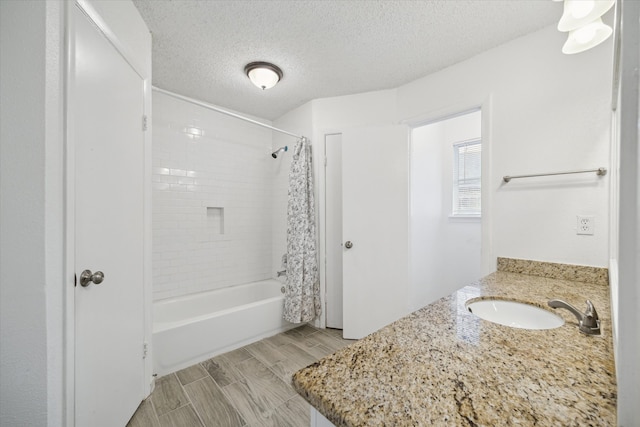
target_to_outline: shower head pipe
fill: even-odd
[[[279,153],[288,151],[288,146],[284,146],[275,151],[271,154],[274,159],[276,159],[277,158]]]

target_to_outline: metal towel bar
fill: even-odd
[[[573,171],[557,172],[551,173],[531,174],[527,175],[507,176],[503,176],[503,181],[507,184],[511,179],[522,178],[536,177],[545,176],[560,175],[569,174],[588,173],[595,172],[599,176],[604,176],[607,172],[607,168],[601,167],[596,169],[582,170]]]

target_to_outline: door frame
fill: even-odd
[[[489,93],[485,98],[449,106],[408,119],[400,121],[411,129],[435,123],[476,111],[481,111],[481,136],[482,140],[481,167],[481,198],[482,202],[481,213],[481,277],[496,271],[496,259],[493,246],[492,231],[493,227],[492,216],[493,209],[492,192],[493,177],[491,172],[492,156],[492,121],[491,117],[492,107],[492,97]]]
[[[326,279],[328,275],[329,265],[329,256],[326,250],[326,245],[328,238],[328,233],[329,229],[327,225],[329,214],[327,208],[330,190],[327,185],[327,169],[329,157],[327,153],[327,138],[331,136],[340,136],[340,150],[342,150],[342,132],[334,132],[332,133],[324,133],[322,146],[324,154],[324,159],[322,167],[323,173],[323,189],[322,197],[321,222],[323,225],[321,235],[321,251],[324,262],[322,271],[322,275],[324,279],[323,306],[324,326],[328,328],[329,318],[328,313],[330,302],[328,297],[329,291],[329,287]],[[321,293],[323,288],[321,282]],[[342,178],[340,184],[342,186]],[[340,225],[343,225],[341,220]],[[342,205],[342,201],[339,203]]]
[[[327,262],[326,249],[326,220],[327,216],[326,209],[326,171],[325,164],[327,160],[325,138],[330,135],[342,135],[344,129],[330,128],[315,132],[315,140],[322,142],[314,145],[314,175],[316,178],[317,198],[318,208],[318,225],[317,229],[319,244],[319,267],[320,290],[323,309],[320,316],[314,320],[314,326],[321,328],[326,328],[326,307],[327,301],[326,294],[327,290],[326,275]]]
[[[455,146],[463,144],[481,142],[482,124],[480,107],[425,124],[410,127],[409,172],[409,245],[410,291],[409,296],[410,306],[415,310],[481,277],[481,258],[482,232],[481,215],[458,215],[453,212],[454,194],[456,186],[451,179],[455,170]],[[474,243],[465,246],[463,257],[457,261],[469,262],[473,267],[454,273],[449,270],[437,270],[440,263],[432,264],[433,259],[424,261],[424,256],[431,257],[433,251],[442,253],[433,239],[434,227],[443,232],[436,240],[453,238],[458,240],[463,236],[457,233],[463,228],[468,228],[464,235],[466,239],[473,237]],[[448,129],[448,123],[471,115],[477,117],[473,132],[469,131],[453,138],[443,126]],[[453,261],[454,254],[445,252],[445,257],[439,261],[446,263]],[[426,204],[432,205],[433,194],[437,194],[434,210],[424,211]],[[432,286],[434,277],[442,277],[442,282],[436,287]],[[422,170],[431,170],[437,177],[422,175]],[[437,134],[421,133],[434,127],[438,128]],[[433,161],[441,166],[427,163]],[[424,287],[424,283],[432,285]]]
[[[64,315],[63,338],[64,400],[63,417],[66,426],[71,427],[75,426],[75,293],[75,178],[75,141],[73,132],[74,116],[74,100],[70,90],[74,85],[74,42],[75,24],[73,16],[75,6],[102,32],[105,37],[130,65],[143,78],[144,114],[147,118],[147,130],[144,134],[144,164],[143,168],[144,184],[143,217],[144,225],[143,238],[144,244],[143,257],[144,342],[151,345],[152,331],[151,307],[152,295],[151,280],[152,276],[151,263],[152,258],[151,239],[151,146],[151,69],[134,54],[134,49],[108,21],[110,17],[104,15],[88,0],[77,0],[67,5],[63,13],[65,42],[64,49],[64,70],[63,74],[64,88],[63,110],[64,114],[64,215]],[[144,361],[145,394],[149,395],[153,389],[152,354],[151,348]],[[150,55],[150,44],[148,50]]]

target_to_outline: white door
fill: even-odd
[[[325,138],[325,155],[327,160],[325,166],[326,224],[325,228],[326,264],[326,326],[330,328],[343,329],[343,305],[342,226],[342,142],[342,134],[327,134]]]
[[[144,326],[143,285],[143,170],[144,138],[142,119],[144,111],[143,80],[90,20],[74,6],[73,17],[75,47],[70,86],[70,136],[75,149],[75,268],[77,279],[75,291],[75,425],[79,427],[89,426],[124,427],[145,395],[143,353]],[[105,279],[100,284],[90,283],[85,287],[79,283],[82,270],[102,271]]]
[[[407,314],[408,306],[408,170],[408,129],[402,125],[356,129],[344,131],[342,135],[343,229],[343,334],[345,338],[359,339]]]

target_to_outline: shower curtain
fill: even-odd
[[[317,259],[316,241],[315,206],[313,187],[311,145],[307,138],[302,138],[295,144],[289,176],[288,204],[287,213],[287,267],[285,301],[283,319],[292,323],[301,323],[310,321],[321,314],[320,292]]]

